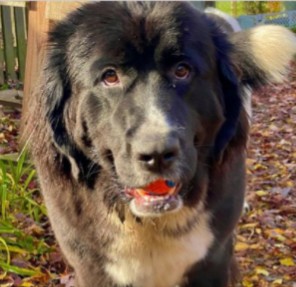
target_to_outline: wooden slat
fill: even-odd
[[[2,24],[1,26],[2,20],[2,15],[1,17],[2,11],[1,11],[2,9],[0,5],[0,85],[3,85],[4,83],[4,59],[3,42],[3,37]]]
[[[5,106],[9,105],[7,106],[21,107],[22,103],[23,93],[22,91],[14,90],[3,90],[5,91],[0,91],[0,104],[4,104]]]
[[[31,130],[35,124],[27,120],[28,116],[30,113],[31,100],[33,96],[33,91],[37,82],[40,72],[41,68],[41,64],[44,56],[46,39],[47,39],[47,33],[49,26],[49,20],[45,16],[47,2],[43,1],[38,1],[34,2],[30,2],[29,6],[28,17],[28,39],[27,46],[26,65],[25,72],[24,91],[24,95],[22,109],[22,119],[20,127],[21,131],[21,135],[24,129]],[[20,140],[21,144],[25,143],[27,139],[25,136],[22,136]]]
[[[69,2],[65,1],[63,2],[56,2],[48,3],[46,7],[46,18],[52,20],[60,20],[63,18],[70,12],[76,8],[77,8],[83,4],[83,1],[73,1]]]
[[[26,49],[27,43],[26,23],[25,14],[25,9],[20,7],[16,7],[14,8],[15,18],[16,31],[17,45],[17,50],[19,69],[19,77],[22,82],[24,80],[25,66]]]
[[[2,23],[3,33],[5,59],[7,78],[14,80],[16,80],[17,76],[15,70],[15,57],[13,32],[12,21],[11,12],[12,14],[12,8],[7,6],[3,6],[2,9]]]
[[[1,0],[0,4],[1,6],[5,6],[20,7],[25,7],[26,5],[26,1],[4,1],[2,2]]]

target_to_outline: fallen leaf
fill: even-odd
[[[295,263],[293,259],[294,258],[288,257],[287,258],[281,259],[280,260],[281,265],[290,267],[291,266],[295,266]]]
[[[265,268],[261,267],[256,267],[255,270],[256,274],[261,275],[268,276],[269,274],[269,273]]]
[[[241,242],[237,242],[239,243],[236,243],[235,247],[235,251],[243,251],[249,249],[249,245],[245,243]]]
[[[262,197],[268,195],[268,192],[263,190],[258,190],[260,191],[256,191],[256,195],[259,195],[257,196]]]
[[[282,284],[283,280],[281,279],[277,279],[273,281],[272,284],[275,284],[273,285],[278,284]]]

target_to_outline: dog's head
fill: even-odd
[[[133,213],[139,216],[153,216],[176,210],[201,198],[206,191],[207,169],[212,162],[219,161],[236,132],[242,106],[241,84],[255,84],[268,80],[269,66],[260,65],[260,56],[253,54],[257,42],[252,43],[252,32],[246,33],[243,39],[245,46],[235,37],[231,39],[211,20],[204,14],[194,9],[190,4],[182,2],[103,2],[84,5],[57,25],[50,34],[47,64],[44,73],[43,95],[46,99],[47,116],[53,133],[54,144],[71,167],[72,177],[91,188],[95,188],[101,173],[109,174],[111,188],[105,189],[108,198],[127,198]],[[287,61],[274,67],[275,73],[286,65]],[[167,187],[159,191],[158,187],[166,183]]]

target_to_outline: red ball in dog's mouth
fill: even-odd
[[[130,204],[130,207],[133,213],[138,216],[157,216],[169,212],[178,210],[182,205],[182,200],[179,194],[178,194],[181,188],[181,184],[176,183],[170,180],[162,179],[158,179],[141,188],[136,188],[128,189],[127,192],[133,198]]]

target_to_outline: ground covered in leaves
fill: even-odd
[[[296,287],[296,71],[294,65],[290,78],[291,79],[284,84],[262,89],[253,96],[253,116],[250,143],[248,150],[248,183],[247,198],[251,209],[243,216],[238,229],[238,238],[236,249],[242,271],[244,287],[265,287],[273,286]]]
[[[242,218],[237,231],[237,238],[236,251],[241,270],[243,287],[271,287],[275,286],[296,287],[296,71],[294,66],[290,79],[287,83],[263,89],[253,96],[253,114],[251,136],[248,152],[248,184],[247,197],[249,208]],[[18,286],[29,287],[33,286],[46,287],[70,287],[72,282],[71,271],[63,261],[46,216],[46,212],[37,187],[34,173],[30,171],[23,172],[25,164],[15,170],[11,166],[12,179],[8,176],[4,176],[2,164],[1,183],[0,240],[0,287]],[[0,154],[16,152],[19,112],[6,112],[0,109]],[[2,186],[12,188],[16,194],[12,198],[16,205],[8,201],[9,197]],[[20,207],[20,203],[24,205],[25,210]]]

